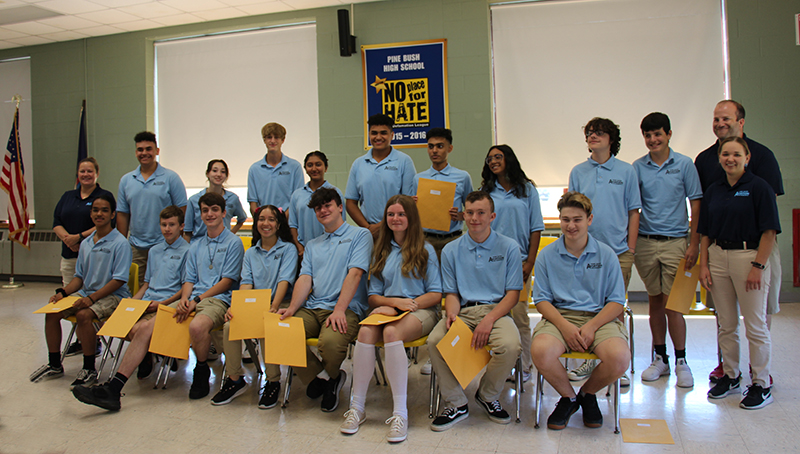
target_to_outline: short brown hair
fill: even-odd
[[[285,139],[286,135],[286,129],[281,125],[277,123],[271,122],[263,126],[261,130],[262,138],[265,138],[270,135],[274,136],[281,139]]]
[[[177,217],[180,224],[184,224],[184,214],[182,210],[178,207],[174,205],[170,205],[163,209],[160,213],[160,219],[168,219],[172,217]]]
[[[729,137],[721,140],[717,151],[717,155],[720,155],[722,150],[723,145],[731,142],[735,142],[743,146],[746,155],[750,155],[750,150],[748,145],[745,139],[737,136]]]
[[[95,170],[96,173],[99,174],[99,165],[97,161],[94,157],[89,157],[81,159],[78,163],[78,167],[80,167],[80,164],[87,162],[92,164],[94,166]]]
[[[203,204],[209,207],[216,206],[220,207],[221,211],[226,211],[226,203],[224,198],[222,195],[212,192],[207,192],[199,198],[198,205],[201,209]]]
[[[493,213],[495,209],[494,202],[490,194],[485,191],[480,190],[478,191],[474,191],[468,194],[465,202],[473,203],[483,199],[489,200],[491,211]]]
[[[557,205],[559,212],[564,208],[571,207],[582,209],[586,214],[588,216],[592,214],[592,204],[590,199],[582,193],[575,191],[564,193]]]
[[[745,117],[745,109],[742,104],[736,101],[730,99],[726,99],[719,102],[717,105],[725,103],[728,103],[733,104],[736,110],[736,120],[744,119]]]

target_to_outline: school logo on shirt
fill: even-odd
[[[664,172],[668,175],[673,174],[680,174],[681,172],[681,170],[679,169],[669,169]]]
[[[278,174],[280,176],[285,175],[289,175],[292,173],[289,171],[279,171]]]
[[[227,247],[221,247],[216,251],[219,252],[225,252],[227,251]]]
[[[588,263],[587,265],[587,269],[600,269],[603,267],[602,263],[598,262],[594,263]]]
[[[338,244],[340,245],[343,244],[349,243],[353,241],[352,239],[343,239],[345,240],[340,240]]]
[[[393,171],[397,171],[399,167],[391,165],[387,165],[385,168],[385,170]]]
[[[750,194],[749,190],[740,190],[735,193],[734,197],[745,197],[750,196]]]
[[[178,255],[173,255],[168,257],[170,258],[168,259],[173,260],[181,260],[182,258],[182,256]]]
[[[489,263],[493,262],[504,261],[505,257],[502,255],[498,255],[494,256],[491,256],[488,261]]]
[[[624,183],[622,180],[618,179],[609,179],[609,180],[608,184],[617,185],[623,185]]]
[[[164,181],[154,181],[153,184],[155,186],[165,185],[167,183]]]
[[[109,248],[101,247],[99,248],[94,249],[94,252],[101,253],[111,254],[111,250]]]

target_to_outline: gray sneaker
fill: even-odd
[[[365,412],[361,412],[353,408],[349,408],[344,414],[344,420],[340,427],[341,433],[349,435],[355,434],[359,429],[360,425],[365,421],[366,417]]]
[[[97,381],[98,376],[98,372],[95,370],[81,369],[77,375],[76,379],[71,383],[70,387],[71,391],[74,387],[79,386],[89,387]]]
[[[568,377],[570,381],[580,381],[588,378],[591,374],[596,366],[596,360],[585,360],[581,365],[573,369],[568,372]]]

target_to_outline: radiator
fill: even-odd
[[[30,234],[31,238],[31,246],[29,250],[18,244],[14,243],[14,257],[15,261],[14,270],[16,275],[47,276],[60,277],[61,242],[52,230],[32,230]],[[0,274],[10,274],[11,268],[11,243],[8,239],[8,231],[3,229],[0,233]]]

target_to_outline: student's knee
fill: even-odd
[[[559,356],[565,352],[566,350],[561,342],[552,336],[548,335],[540,335],[535,337],[534,337],[531,343],[531,354],[533,362],[538,365],[558,360]]]
[[[90,309],[86,308],[78,311],[75,315],[77,324],[81,326],[84,326],[92,323],[95,318],[95,313]]]
[[[402,334],[395,325],[389,324],[384,327],[383,334],[383,339],[384,343],[394,342],[402,339]]]

